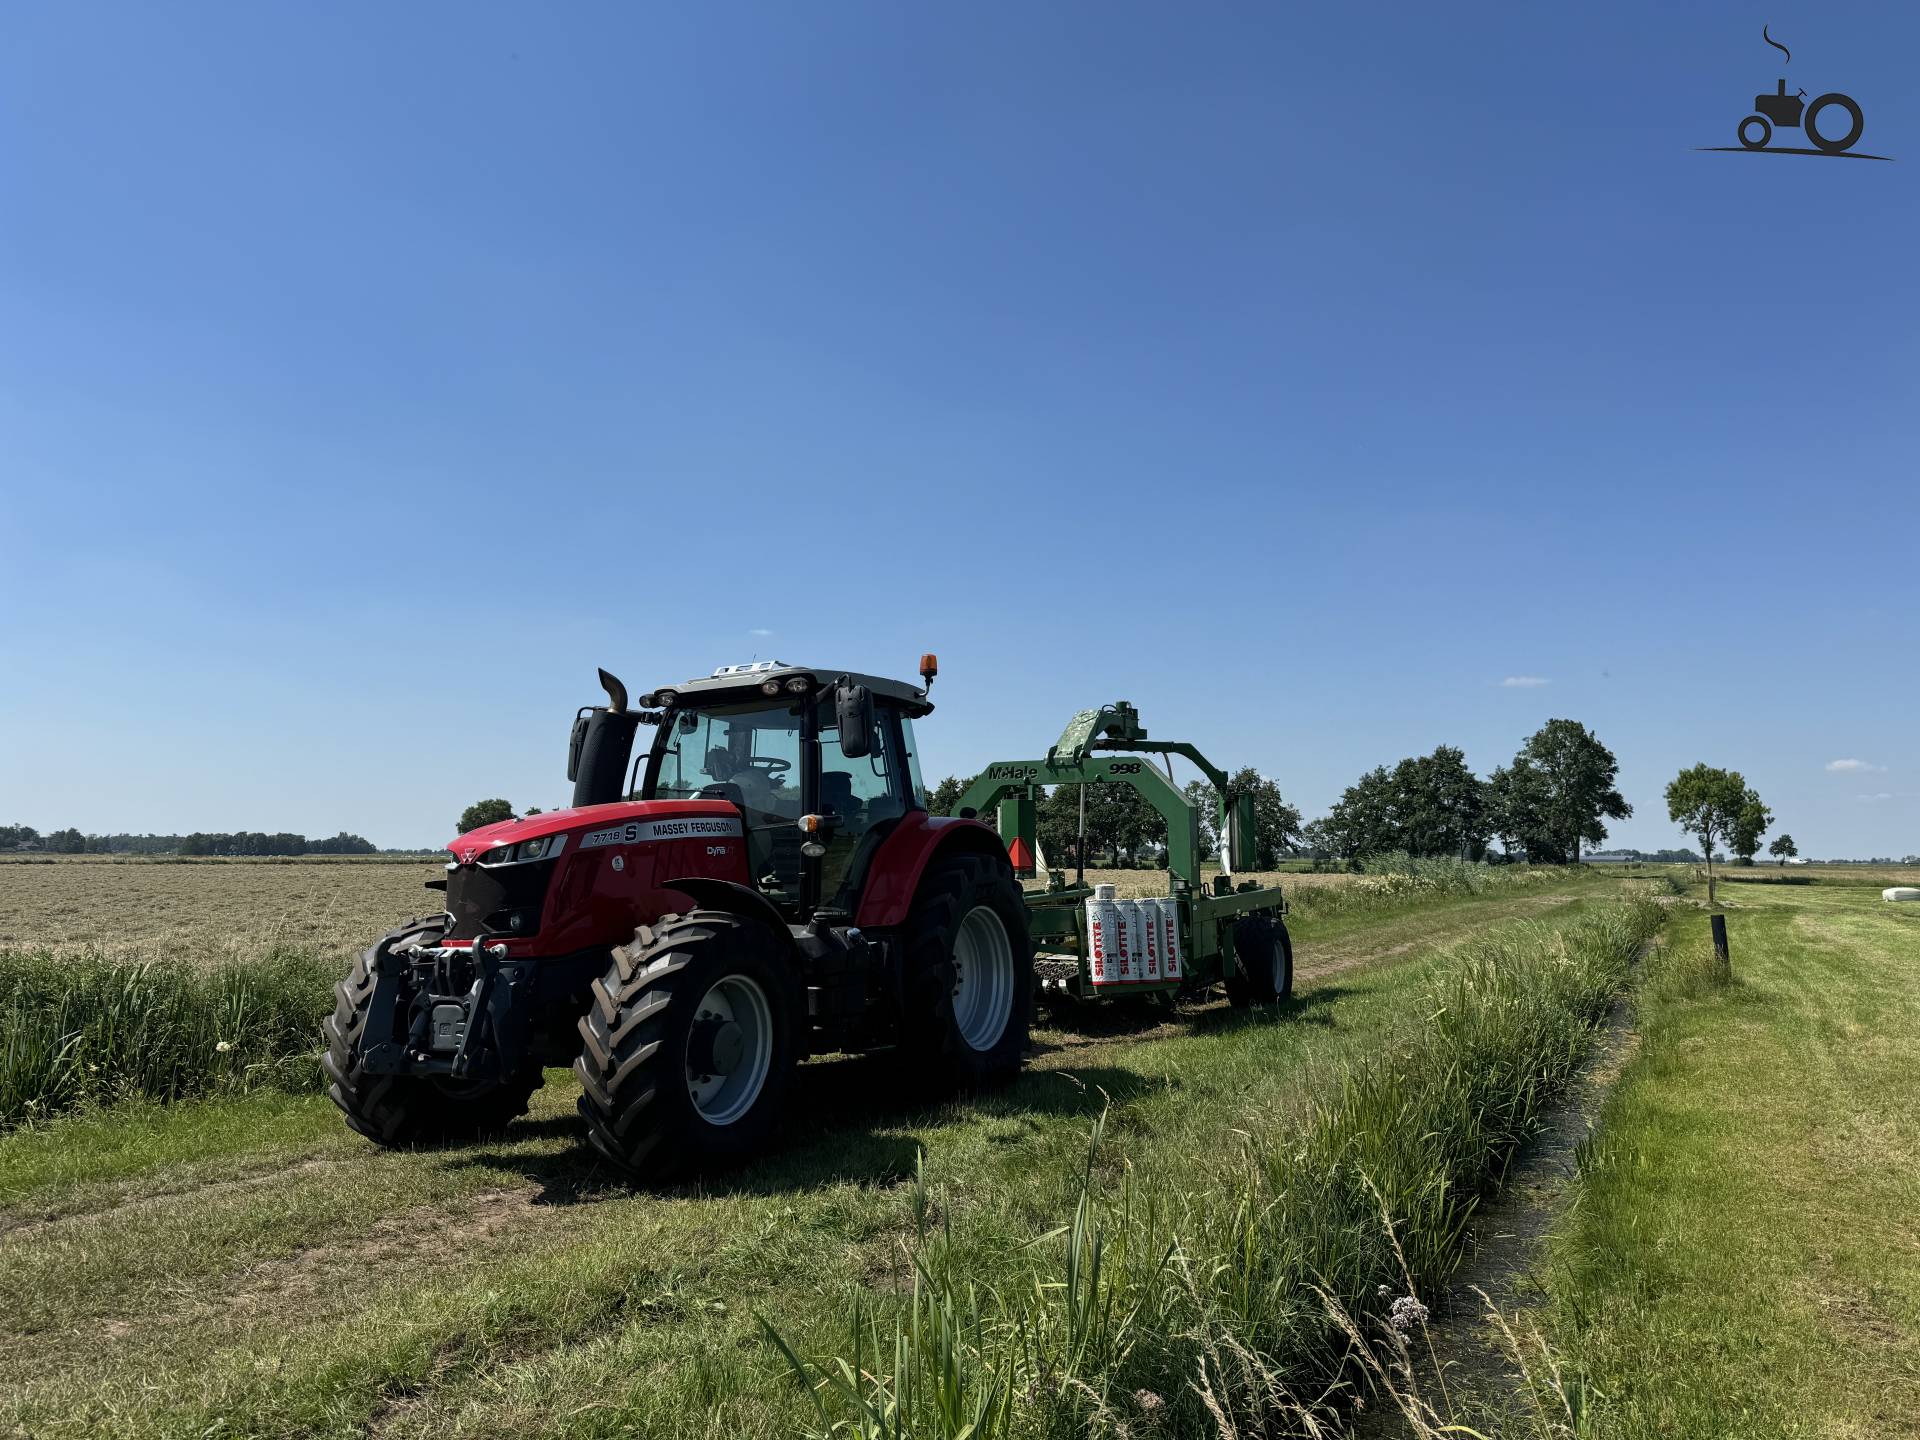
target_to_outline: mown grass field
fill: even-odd
[[[1368,1066],[1407,1064],[1446,1036],[1433,1028],[1435,987],[1479,964],[1452,947],[1505,942],[1509,956],[1554,955],[1559,931],[1611,907],[1626,886],[1609,875],[1556,874],[1482,894],[1383,893],[1368,905],[1302,905],[1294,917],[1301,993],[1276,1016],[1232,1014],[1215,1004],[1172,1016],[1069,1011],[1044,1018],[1028,1074],[1004,1093],[931,1109],[901,1108],[882,1060],[819,1059],[804,1068],[786,1144],[751,1169],[680,1190],[640,1194],[609,1185],[580,1145],[567,1073],[553,1071],[530,1116],[498,1142],[461,1149],[385,1154],[347,1133],[323,1097],[296,1089],[221,1090],[183,1103],[92,1105],[0,1137],[0,1423],[27,1434],[786,1435],[822,1423],[761,1322],[770,1322],[809,1364],[846,1348],[850,1316],[862,1309],[885,1329],[912,1308],[916,1257],[1001,1298],[991,1346],[976,1336],[979,1364],[1004,1354],[1017,1316],[1051,1324],[1065,1226],[1091,1185],[1113,1276],[1131,1275],[1171,1317],[1095,1368],[1108,1390],[1091,1412],[1045,1384],[1025,1397],[1012,1433],[1190,1434],[1214,1424],[1163,1339],[1180,1326],[1221,1325],[1223,1299],[1204,1285],[1185,1301],[1145,1257],[1145,1236],[1191,1234],[1194,1255],[1233,1231],[1231,1203],[1288,1192],[1286,1135],[1308,1142],[1354,1084],[1397,1087],[1392,1075],[1362,1084]],[[1542,968],[1533,1029],[1488,1029],[1476,1045],[1513,1045],[1537,1079],[1448,1096],[1457,1061],[1434,1068],[1435,1105],[1487,1107],[1452,1159],[1427,1157],[1414,1136],[1379,1162],[1460,1171],[1434,1195],[1408,1180],[1409,1229],[1439,1267],[1480,1173],[1551,1086],[1612,972],[1596,959],[1563,1005]],[[1391,1261],[1383,1237],[1354,1212],[1351,1165],[1330,1158],[1315,1183],[1345,1175],[1335,1231],[1273,1232],[1272,1256],[1341,1255],[1356,1284]],[[350,922],[344,904],[305,910],[312,945],[353,947],[393,915],[417,913],[417,891],[379,878]],[[1248,1318],[1273,1353],[1312,1358],[1320,1325],[1275,1257],[1270,1281],[1287,1306]],[[272,913],[273,874],[237,911]],[[1089,1133],[1104,1112],[1104,1133],[1088,1170]]]
[[[1640,990],[1640,1048],[1610,1095],[1546,1277],[1553,1336],[1577,1385],[1590,1395],[1593,1437],[1884,1437],[1920,1435],[1920,904],[1885,904],[1869,883],[1722,887],[1733,961],[1731,985],[1714,984],[1704,917],[1694,916]]]
[[[49,860],[0,862],[0,949],[81,951],[121,958],[208,962],[289,951],[321,954],[346,964],[355,952],[394,925],[439,907],[422,882],[441,873],[441,863],[428,860],[200,860],[170,863],[102,857],[67,857]]]
[[[1754,866],[1715,867],[1718,879],[1737,884],[1819,885],[1827,887],[1880,888],[1920,884],[1920,867],[1892,866],[1782,866],[1759,864]]]
[[[103,857],[65,857],[0,861],[0,949],[79,951],[110,956],[208,962],[290,951],[321,954],[347,964],[353,954],[391,927],[438,907],[438,896],[422,887],[443,868],[436,860],[202,860],[171,862]],[[1167,872],[1160,870],[1090,871],[1094,879],[1117,881],[1126,895],[1165,894]],[[1264,872],[1239,878],[1283,884],[1292,892],[1351,882],[1353,875]]]

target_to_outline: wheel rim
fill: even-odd
[[[1283,944],[1276,935],[1273,945],[1272,962],[1272,988],[1276,997],[1285,993],[1288,983],[1288,968],[1286,952]]]
[[[763,1089],[771,1064],[774,1035],[771,1012],[765,993],[757,982],[744,975],[729,975],[712,986],[700,1000],[688,1044],[686,1086],[696,1112],[709,1124],[722,1127],[736,1122],[751,1109]]]
[[[956,1025],[963,1040],[973,1051],[991,1051],[1005,1033],[1012,1011],[1014,978],[1013,949],[1004,924],[992,906],[980,905],[968,912],[961,924],[953,951],[953,1006]]]

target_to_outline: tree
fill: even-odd
[[[1768,853],[1776,858],[1778,863],[1782,865],[1789,859],[1798,856],[1797,847],[1790,834],[1783,833],[1768,846]]]
[[[473,803],[462,813],[457,826],[458,833],[465,834],[475,829],[515,818],[512,807],[506,799],[492,798]]]
[[[927,800],[927,808],[933,815],[950,816],[973,781],[950,776],[935,784]]]
[[[1741,808],[1736,817],[1729,839],[1731,849],[1739,859],[1739,864],[1751,866],[1762,836],[1772,821],[1772,814],[1752,789],[1747,788]]]
[[[1524,761],[1537,775],[1527,777],[1528,800],[1535,805],[1543,833],[1537,837],[1555,852],[1554,859],[1578,864],[1581,842],[1599,845],[1608,834],[1602,820],[1630,818],[1632,809],[1615,786],[1619,767],[1615,755],[1578,721],[1552,718],[1524,743],[1515,760],[1516,768]]]
[[[1086,864],[1104,852],[1111,865],[1136,864],[1141,849],[1165,839],[1165,826],[1160,816],[1132,786],[1122,783],[1096,783],[1084,785],[1063,784],[1052,787],[1039,804],[1037,829],[1040,846],[1050,865],[1062,868],[1074,862],[1078,853],[1081,805],[1085,806]]]
[[[1199,859],[1203,861],[1213,857],[1220,847],[1217,819],[1218,791],[1205,779],[1193,779],[1183,787],[1183,794],[1195,808],[1198,817]]]
[[[1335,854],[1355,863],[1367,856],[1400,848],[1400,831],[1395,812],[1393,778],[1384,767],[1376,767],[1346,789],[1323,822],[1326,841]]]
[[[343,831],[330,838],[317,839],[308,843],[308,853],[342,855],[375,853],[375,846],[363,837]]]
[[[1463,750],[1442,744],[1430,755],[1403,759],[1391,771],[1378,766],[1350,785],[1315,832],[1316,845],[1352,861],[1395,850],[1421,856],[1483,856],[1494,818],[1488,789],[1467,766]]]
[[[77,854],[84,853],[86,848],[85,836],[77,829],[72,827],[49,833],[45,838],[45,848],[52,853]]]
[[[1334,837],[1330,831],[1328,818],[1324,817],[1304,826],[1302,833],[1302,844],[1313,861],[1316,873],[1322,870],[1325,862],[1337,857]]]
[[[1402,760],[1392,773],[1393,792],[1391,809],[1399,837],[1398,847],[1419,856],[1476,856],[1484,851],[1488,833],[1484,786],[1466,765],[1463,750],[1442,744],[1430,755]]]
[[[1518,756],[1512,766],[1495,768],[1486,783],[1487,823],[1490,833],[1499,839],[1503,850],[1510,858],[1517,855],[1530,860],[1560,860],[1565,853],[1554,848],[1545,811],[1546,795],[1544,778],[1536,766]]]
[[[1741,774],[1701,763],[1680,772],[1665,790],[1670,819],[1688,833],[1699,837],[1707,860],[1710,904],[1716,894],[1713,867],[1715,856],[1714,841],[1728,839],[1746,807],[1751,792]]]
[[[1090,849],[1105,849],[1117,867],[1123,855],[1129,868],[1137,864],[1139,852],[1153,841],[1165,839],[1165,826],[1159,815],[1130,784],[1095,784],[1086,786],[1088,842]],[[1056,787],[1070,791],[1075,787]]]

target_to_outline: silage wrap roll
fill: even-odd
[[[1120,969],[1124,948],[1118,905],[1114,897],[1114,885],[1100,884],[1095,886],[1095,895],[1086,902],[1088,944],[1087,967],[1090,981],[1096,988],[1111,984]]]

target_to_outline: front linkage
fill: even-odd
[[[541,1079],[540,1059],[532,1052],[530,1019],[539,961],[505,959],[505,948],[484,934],[459,947],[441,944],[446,918],[433,916],[398,928],[364,951],[347,979],[336,987],[337,1008],[324,1027],[328,1044],[323,1060],[331,1095],[356,1130],[389,1144],[487,1132],[518,1116]]]
[[[370,1074],[442,1075],[464,1081],[474,1077],[478,1058],[480,1075],[498,1075],[525,1058],[526,1009],[515,1002],[530,987],[534,961],[506,961],[507,947],[484,932],[459,946],[425,943],[419,933],[404,929],[388,935],[362,957],[374,981],[366,1027],[371,1038],[396,1035],[395,1016],[405,1005],[405,1040],[374,1038],[361,1053],[361,1067]]]

